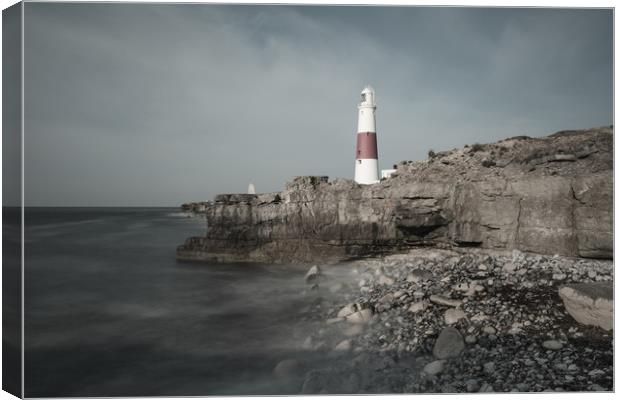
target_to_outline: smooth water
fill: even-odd
[[[25,315],[25,393],[27,397],[66,396],[207,395],[277,394],[298,393],[300,385],[275,379],[271,371],[280,359],[300,356],[300,346],[307,329],[299,317],[299,309],[312,302],[303,279],[305,268],[282,265],[215,265],[176,262],[175,249],[186,237],[204,234],[206,227],[202,217],[188,218],[174,209],[149,209],[39,208],[26,210]]]

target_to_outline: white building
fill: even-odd
[[[390,178],[396,171],[396,169],[384,169],[386,170],[381,170],[381,178]]]

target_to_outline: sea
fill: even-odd
[[[207,229],[204,217],[188,215],[171,208],[27,208],[25,214],[25,393],[26,397],[263,395],[298,394],[300,389],[300,380],[276,377],[272,371],[279,361],[289,358],[319,364],[326,362],[300,346],[314,326],[299,315],[318,300],[303,279],[308,266],[279,265],[187,263],[175,260],[175,248],[190,236],[204,235]]]

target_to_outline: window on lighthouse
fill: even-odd
[[[366,102],[366,93],[362,93],[361,96],[361,100],[362,102]]]

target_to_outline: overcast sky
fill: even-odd
[[[428,149],[445,150],[477,142],[490,142],[517,135],[542,136],[561,130],[612,124],[612,10],[429,8],[87,4],[27,3],[25,18],[25,154],[26,204],[57,206],[176,206],[185,201],[210,200],[216,193],[245,192],[252,181],[260,192],[278,191],[295,175],[324,175],[353,178],[358,94],[366,83],[375,87],[377,99],[377,127],[380,168],[389,168],[398,161],[425,159]]]

